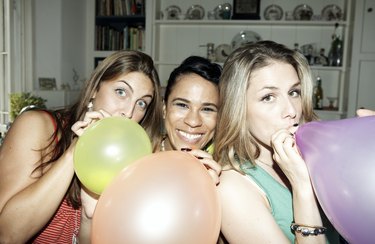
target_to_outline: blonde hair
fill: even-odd
[[[275,62],[282,62],[292,65],[296,71],[301,83],[302,115],[302,122],[308,122],[316,119],[313,109],[312,100],[312,91],[313,87],[311,71],[305,58],[301,53],[292,50],[281,44],[276,43],[272,41],[262,41],[254,44],[247,44],[237,49],[229,56],[224,65],[219,84],[220,96],[220,105],[218,115],[218,123],[216,129],[214,158],[224,166],[229,165],[233,168],[239,170],[239,165],[248,160],[253,162],[259,156],[260,150],[258,145],[246,125],[247,103],[247,90],[250,85],[251,76],[254,71],[267,66]]]

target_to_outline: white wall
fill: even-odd
[[[84,79],[85,69],[85,51],[84,47],[85,27],[85,0],[33,0],[34,24],[33,28],[34,30],[34,88],[37,89],[39,87],[38,82],[39,77],[55,78],[58,90],[63,83],[69,84],[73,88],[73,67],[78,73],[80,79]]]

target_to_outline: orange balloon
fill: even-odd
[[[143,157],[124,169],[120,173],[105,190],[100,197],[93,217],[92,230],[92,243],[96,244],[109,243],[136,243],[169,244],[184,243],[205,244],[216,243],[220,232],[221,216],[221,209],[215,185],[204,166],[195,158],[189,154],[177,151],[170,151],[157,153]]]

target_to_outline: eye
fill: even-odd
[[[118,95],[121,96],[126,96],[127,95],[127,91],[125,89],[121,88],[118,88],[115,90]]]
[[[275,98],[272,94],[268,94],[264,96],[261,98],[261,101],[268,102],[272,102]]]
[[[136,105],[142,109],[142,110],[146,110],[148,106],[148,103],[146,101],[142,100],[138,100],[136,104]]]
[[[177,102],[172,105],[182,108],[188,108],[188,105],[185,103],[181,102]]]
[[[294,89],[289,92],[290,96],[295,97],[300,97],[301,93],[301,90],[299,89]]]
[[[207,112],[217,112],[217,109],[213,107],[204,107],[203,106],[202,111]]]

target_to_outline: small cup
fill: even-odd
[[[214,20],[215,18],[215,11],[211,10],[212,11],[208,11],[208,16],[206,17],[210,20]]]
[[[180,20],[185,20],[186,19],[186,15],[187,14],[181,13],[176,17]]]

